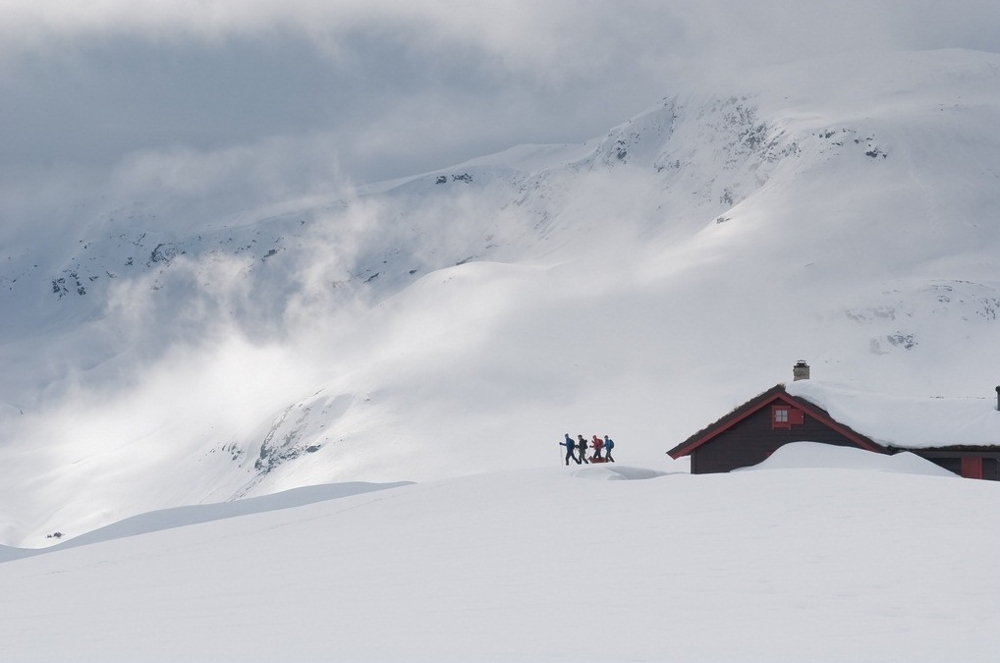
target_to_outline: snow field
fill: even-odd
[[[990,483],[878,470],[885,459],[863,455],[856,469],[826,469],[825,450],[805,448],[806,468],[700,476],[616,466],[513,471],[426,483],[88,545],[0,565],[0,583],[4,587],[0,647],[3,660],[422,661],[891,661],[992,660],[998,644],[1000,574],[995,563],[1000,544],[1000,486]]]

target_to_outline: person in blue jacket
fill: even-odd
[[[567,467],[571,459],[579,465],[582,462],[573,454],[576,444],[570,437],[568,433],[565,436],[565,441],[558,444],[566,447],[566,453],[565,462]]]
[[[604,435],[604,443],[605,457],[608,462],[615,462],[611,454],[612,450],[614,447],[614,441],[610,439],[608,435]]]

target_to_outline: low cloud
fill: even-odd
[[[306,138],[271,138],[255,144],[240,145],[215,151],[203,151],[181,146],[155,150],[146,150],[125,155],[116,166],[112,175],[112,189],[120,199],[151,202],[173,197],[197,199],[223,194],[236,198],[244,208],[320,191],[329,192],[337,189],[345,181],[339,165],[336,141],[331,136],[313,135]]]
[[[133,3],[120,0],[85,3],[6,0],[0,25],[0,156],[0,175],[28,210],[63,197],[68,200],[120,186],[197,195],[230,184],[264,190],[310,190],[336,172],[357,181],[376,181],[434,169],[522,143],[579,142],[600,134],[692,82],[718,77],[739,79],[748,69],[848,51],[961,47],[1000,51],[1000,5],[979,0],[940,4],[928,0],[769,2],[551,2],[466,3],[438,0],[417,2],[288,0]]]

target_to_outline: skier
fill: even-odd
[[[604,446],[604,443],[598,435],[593,435],[591,445],[593,449],[593,458],[599,461],[603,461],[601,453]]]
[[[589,461],[586,456],[587,446],[587,442],[582,435],[578,435],[577,447],[579,454],[580,460],[584,463],[589,464]]]
[[[576,445],[574,441],[570,437],[568,433],[565,436],[564,442],[560,442],[559,444],[566,447],[566,453],[565,462],[567,467],[571,459],[579,465],[582,462],[575,456],[574,452]]]
[[[607,462],[615,462],[611,454],[611,452],[614,447],[614,441],[608,437],[610,436],[604,435],[603,445],[605,450],[605,454]]]

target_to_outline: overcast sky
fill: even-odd
[[[156,190],[203,195],[241,181],[272,197],[321,188],[332,180],[370,181],[418,173],[525,142],[582,142],[642,111],[690,80],[722,75],[735,78],[745,68],[860,49],[915,49],[957,47],[1000,51],[1000,4],[994,0],[835,0],[683,1],[507,0],[501,1],[246,0],[0,0],[0,213],[8,215],[59,193],[113,190],[140,197]]]

